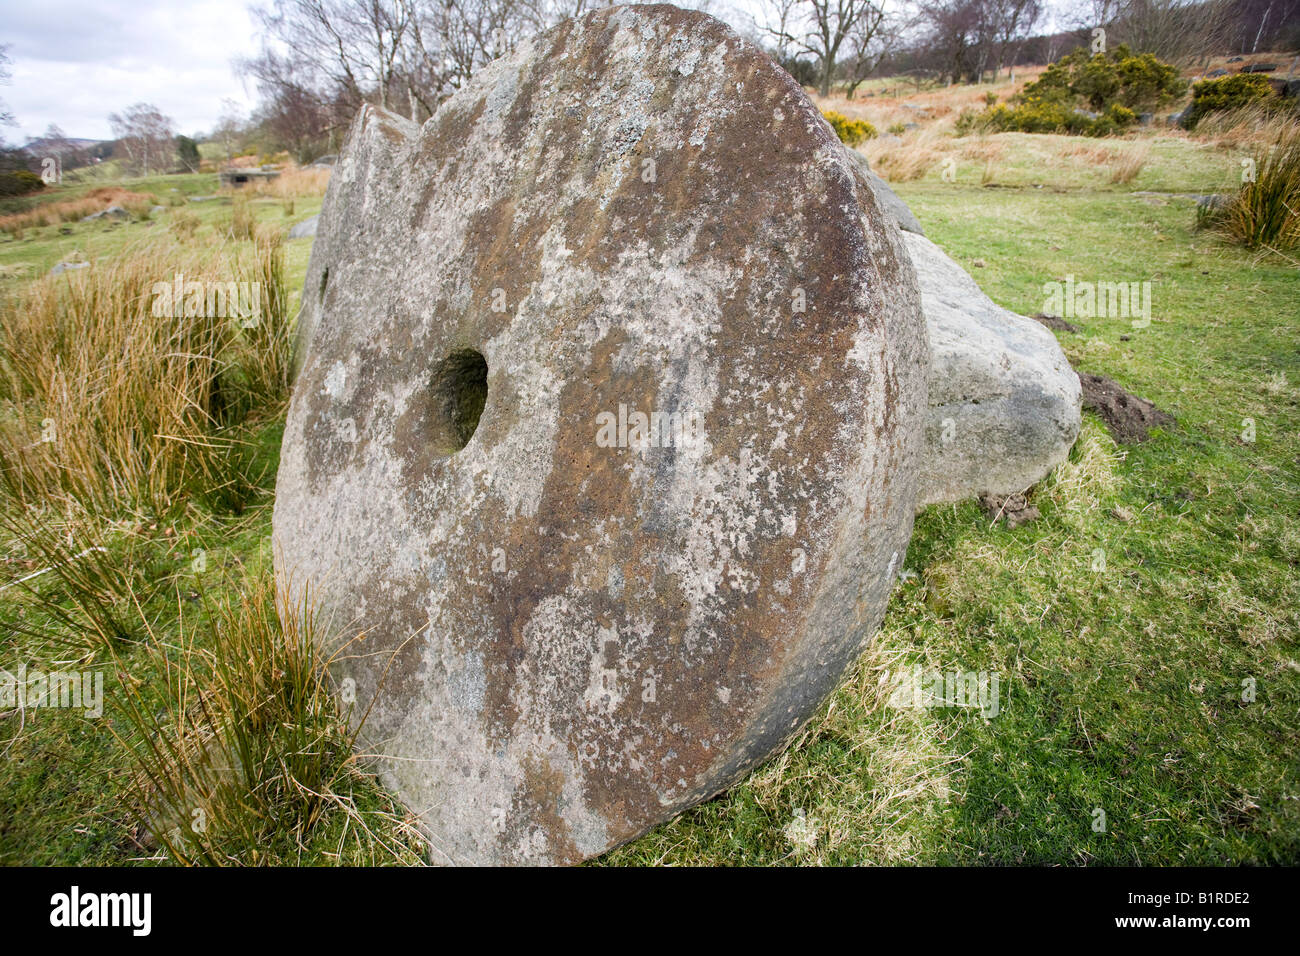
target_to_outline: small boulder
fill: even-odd
[[[60,262],[50,269],[48,275],[52,276],[61,274],[68,271],[73,271],[88,268],[91,264],[87,262]]]
[[[918,280],[931,350],[929,406],[918,506],[988,495],[1006,496],[1022,492],[1045,477],[1069,452],[1081,428],[1080,384],[1055,338],[1043,325],[1076,331],[1076,327],[1044,315],[1037,321],[1010,312],[986,297],[973,278],[924,235],[912,212],[884,181],[866,168],[866,159],[851,149],[881,208],[901,232]]]
[[[293,239],[308,237],[314,237],[317,232],[317,227],[319,215],[313,216],[294,225],[289,231],[288,238]]]
[[[1068,454],[1081,428],[1080,383],[1054,336],[1044,326],[993,303],[964,270],[931,241],[912,232],[902,233],[916,271],[931,347],[930,396],[918,506],[959,501],[982,495],[1009,495],[1022,492],[1047,476]]]
[[[104,219],[118,221],[124,221],[129,220],[131,216],[129,212],[120,206],[114,205],[105,209],[82,218],[80,222],[89,222]]]

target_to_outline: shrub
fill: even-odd
[[[1122,44],[1110,53],[1091,55],[1084,49],[1076,50],[1051,66],[1012,100],[1012,104],[991,104],[983,113],[959,115],[956,129],[959,135],[986,129],[1040,133],[1064,133],[1095,136],[1114,135],[1137,122],[1135,107],[1165,101],[1181,91],[1182,85],[1175,68],[1146,53],[1136,57]]]
[[[40,176],[27,170],[13,170],[15,171],[0,172],[0,196],[10,196],[25,195],[43,189],[45,184]]]
[[[864,120],[854,120],[834,111],[826,111],[823,115],[842,142],[849,146],[855,146],[867,140],[876,138],[879,134],[872,124]]]
[[[1258,74],[1238,74],[1231,76],[1201,81],[1193,85],[1193,101],[1183,120],[1183,126],[1192,130],[1207,113],[1237,110],[1250,106],[1259,107],[1267,111],[1285,108],[1281,98],[1276,96],[1270,83],[1266,77]]]

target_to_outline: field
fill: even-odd
[[[1090,413],[1070,460],[1031,495],[1042,517],[1011,530],[971,504],[931,508],[919,517],[904,571],[875,645],[793,746],[735,788],[599,860],[597,864],[1195,864],[1300,863],[1300,269],[1288,255],[1244,251],[1194,227],[1196,195],[1232,190],[1253,144],[1249,129],[1193,136],[1157,126],[1118,140],[1020,134],[954,137],[950,126],[963,98],[978,100],[984,87],[915,95],[929,111],[914,128],[863,146],[928,231],[1000,304],[1027,315],[1044,311],[1044,283],[1065,279],[1152,282],[1154,322],[1138,329],[1127,319],[1080,319],[1058,338],[1077,370],[1103,373],[1175,417],[1142,445],[1119,446]],[[69,864],[187,861],[242,864],[415,863],[423,856],[421,836],[353,756],[338,716],[303,661],[264,650],[286,643],[271,612],[269,526],[284,393],[246,385],[257,377],[237,338],[226,341],[250,399],[209,429],[213,443],[242,450],[143,494],[121,495],[99,461],[73,477],[57,471],[20,505],[8,491],[0,581],[0,666],[106,671],[103,719],[68,710],[0,711],[0,863]],[[175,255],[254,261],[261,247],[232,224],[238,200],[169,198],[218,195],[214,175],[120,182],[166,206],[141,223],[36,225],[0,242],[0,293],[12,304],[38,285],[77,284],[125,254],[156,256],[158,279],[169,280]],[[999,681],[996,714],[967,708],[898,706],[897,679],[915,669],[995,674]],[[239,754],[201,803],[203,828],[156,826],[197,788],[194,736]],[[320,194],[255,198],[246,208],[263,237],[319,211]],[[0,431],[35,441],[40,411],[24,408],[11,373],[0,385]],[[887,126],[904,120],[904,94],[818,103]],[[285,316],[293,316],[312,240],[284,243]],[[31,574],[93,546],[88,572]],[[41,280],[55,263],[80,259],[97,266]]]

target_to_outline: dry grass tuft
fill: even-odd
[[[339,857],[344,857],[350,833],[357,863],[419,863],[422,840],[409,817],[389,799],[381,809],[362,811],[351,795],[372,783],[359,768],[353,745],[361,722],[338,709],[318,647],[311,614],[280,605],[274,577],[262,573],[204,615],[211,623],[188,622],[182,610],[180,635],[173,642],[151,632],[142,647],[166,686],[166,717],[156,716],[157,702],[128,682],[122,706],[129,731],[117,738],[137,768],[134,786],[137,841],[147,848],[161,848],[175,863],[219,865],[294,864],[310,832],[329,817],[344,817]]]
[[[141,244],[85,270],[40,279],[0,304],[0,486],[21,507],[71,503],[86,512],[112,513],[121,504],[161,514],[189,493],[213,493],[235,481],[228,471],[232,444],[218,433],[240,421],[257,401],[283,400],[289,376],[289,338],[281,234],[273,233],[246,252],[177,249],[158,241]],[[186,315],[160,314],[159,285],[171,289],[177,274],[210,290],[190,315],[192,298],[184,307]],[[232,282],[257,295],[260,313],[256,318],[239,315],[231,298],[214,298],[213,289],[227,294]]]
[[[282,200],[288,200],[323,196],[327,188],[331,173],[330,168],[308,168],[290,167],[282,171],[280,176],[268,182],[258,183],[252,187],[255,195]]]
[[[868,157],[872,168],[885,179],[892,182],[905,182],[922,178],[943,156],[939,134],[930,128],[919,132],[911,138],[898,142],[882,142],[878,140],[867,143],[862,150]]]
[[[1142,140],[1132,146],[1129,150],[1120,152],[1108,162],[1111,172],[1110,180],[1111,185],[1128,184],[1133,182],[1146,165],[1150,158],[1152,147],[1150,140]]]

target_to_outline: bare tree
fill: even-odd
[[[846,99],[852,99],[858,87],[873,74],[883,60],[895,46],[899,39],[898,29],[886,18],[885,0],[880,0],[879,6],[870,6],[859,19],[857,24],[848,37],[849,52],[846,73]]]
[[[778,43],[778,48],[806,53],[815,58],[818,69],[818,88],[821,95],[828,96],[833,83],[841,50],[861,28],[864,20],[876,22],[863,46],[868,48],[882,18],[883,0],[879,3],[868,0],[796,0],[788,21],[764,24],[764,30]]]
[[[993,68],[996,75],[1004,66],[1013,65],[1021,45],[1030,35],[1042,16],[1043,8],[1039,0],[986,0],[984,5],[986,18],[989,24],[988,35],[993,47]]]
[[[982,64],[979,50],[983,34],[981,0],[926,0],[921,7],[921,15],[926,35],[925,43],[941,74],[956,82],[966,79],[977,80]]]
[[[171,166],[175,158],[174,122],[156,107],[147,103],[138,103],[126,109],[122,114],[114,113],[108,117],[113,134],[125,156],[128,167],[133,171],[143,175],[164,171]]]
[[[8,45],[0,45],[0,84],[8,85],[11,77],[11,71],[9,67],[10,59],[8,52]],[[3,100],[0,100],[0,126],[10,126],[15,125],[14,117]]]

